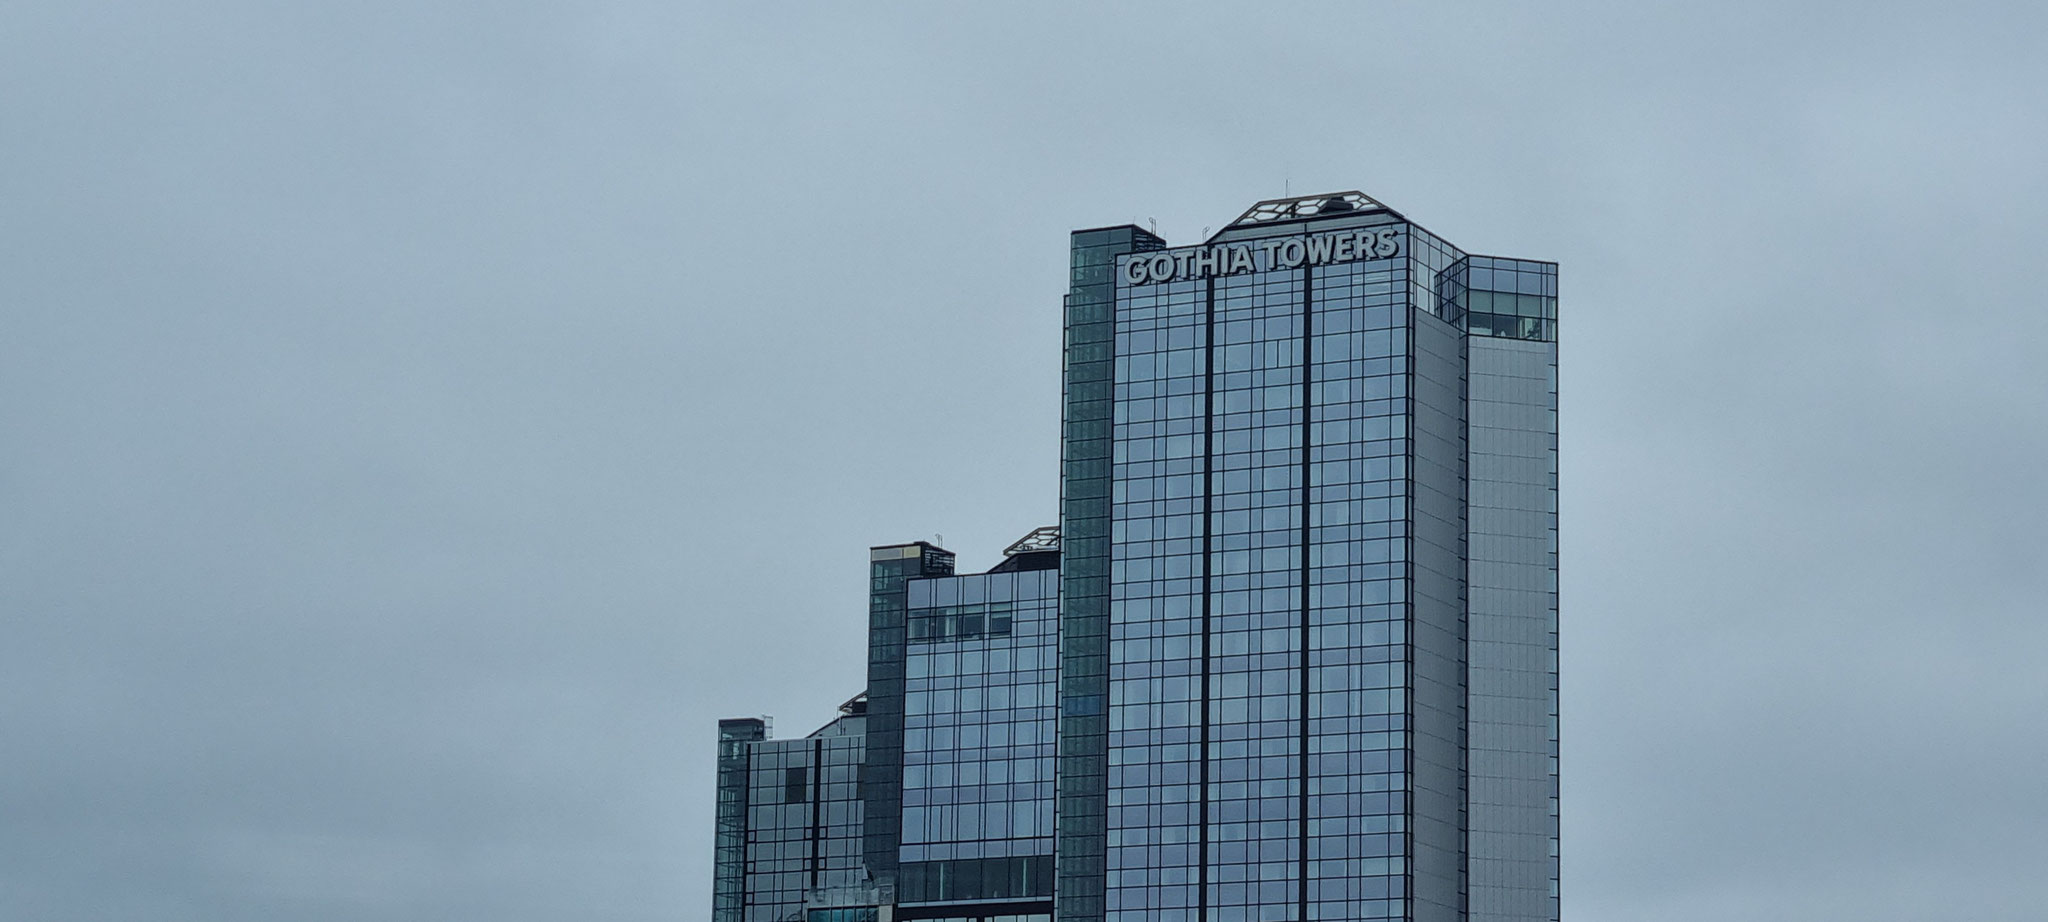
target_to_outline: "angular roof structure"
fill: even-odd
[[[1345,212],[1376,210],[1390,211],[1394,210],[1361,192],[1349,191],[1261,201],[1253,205],[1226,227],[1237,227],[1291,220],[1299,220]]]

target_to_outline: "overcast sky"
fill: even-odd
[[[714,719],[769,713],[780,736],[805,734],[863,685],[866,547],[939,535],[974,570],[1056,512],[1061,300],[1069,229],[1135,221],[1187,244],[1264,197],[1361,188],[1467,249],[1562,263],[1564,900],[1573,922],[2037,920],[2048,901],[2048,622],[2048,304],[2048,72],[2039,4],[1744,3],[932,6],[642,3],[24,2],[0,9],[0,918],[28,920],[688,920],[709,912]]]

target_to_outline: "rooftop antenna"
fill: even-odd
[[[1153,236],[1157,237],[1157,225],[1156,218],[1148,217],[1148,225],[1150,226],[1150,230]]]
[[[937,546],[943,548],[945,542],[942,534],[935,534],[933,543]]]

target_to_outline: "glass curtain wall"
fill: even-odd
[[[899,902],[1050,898],[1052,882],[1053,772],[1058,571],[1051,569],[910,580],[907,586],[908,607],[902,833],[898,894]]]
[[[1405,259],[1381,259],[1313,268],[1270,269],[1216,278],[1120,287],[1117,299],[1110,636],[1107,918],[1151,922],[1402,918],[1406,911],[1406,521],[1409,276]]]

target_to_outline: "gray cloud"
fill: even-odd
[[[2048,75],[2037,61],[2043,14],[2023,4],[1487,7],[1448,12],[1411,4],[1263,12],[1245,6],[809,7],[533,3],[514,9],[223,2],[172,7],[37,3],[0,18],[0,658],[0,916],[41,920],[690,918],[708,902],[712,720],[767,712],[802,733],[862,683],[864,547],[942,533],[973,567],[1055,513],[1059,316],[1068,228],[1138,220],[1182,241],[1281,191],[1365,188],[1469,249],[1563,262],[1565,888],[1576,920],[2033,918],[2039,911],[2048,698],[2032,653],[2042,648],[2046,320],[2039,306]]]

